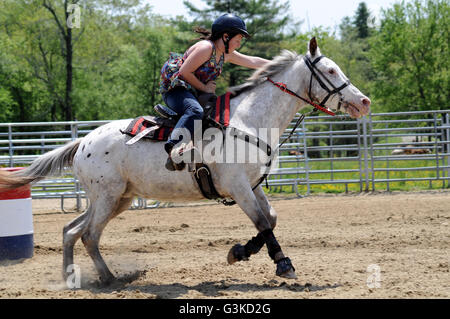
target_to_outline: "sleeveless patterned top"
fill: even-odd
[[[179,73],[181,67],[187,57],[187,50],[183,56],[180,54],[171,52],[168,60],[166,61],[161,70],[160,85],[160,93],[163,94],[178,86],[184,87],[189,90],[195,92],[195,88],[185,81]],[[216,50],[213,42],[213,50],[211,58],[198,68],[193,74],[203,83],[206,84],[210,81],[214,80],[221,74],[224,62],[224,53],[222,55],[219,62],[216,62]]]

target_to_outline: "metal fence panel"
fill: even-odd
[[[311,185],[344,184],[347,191],[349,184],[359,184],[359,191],[365,191],[383,189],[389,191],[393,182],[427,181],[429,182],[442,181],[442,187],[449,187],[449,149],[450,139],[449,110],[442,111],[382,113],[373,114],[358,120],[351,120],[346,116],[339,116],[335,117],[325,116],[307,117],[303,126],[305,137],[308,141],[306,149],[308,153],[309,171],[309,177],[307,183],[307,194]],[[426,172],[433,172],[434,176],[416,177],[411,173]],[[353,167],[339,168],[337,164],[343,162],[354,163]],[[286,186],[293,185],[295,180],[293,178]],[[399,177],[393,174],[405,174]],[[350,173],[346,177],[343,173]]]
[[[312,185],[344,185],[347,192],[350,184],[358,185],[359,191],[365,191],[381,189],[390,190],[392,183],[415,181],[442,181],[442,187],[449,187],[450,157],[450,110],[443,111],[382,113],[372,114],[357,121],[343,115],[334,117],[328,116],[307,117],[288,142],[279,149],[279,166],[272,170],[268,178],[269,188],[273,191],[288,186],[300,197],[299,187],[306,187],[305,196],[310,193]],[[29,164],[40,155],[79,137],[83,137],[97,127],[111,121],[73,121],[67,122],[0,123],[0,165],[13,167]],[[62,209],[66,198],[76,198],[77,208],[81,207],[85,194],[77,180],[68,171],[64,178],[49,178],[35,184],[32,189],[32,198],[61,198]],[[158,206],[159,202],[147,204],[146,199],[136,199],[133,204],[133,208],[149,208]],[[407,176],[412,172],[433,172],[433,176]],[[419,166],[405,165],[420,161]],[[280,140],[288,135],[289,127]]]

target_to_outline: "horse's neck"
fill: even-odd
[[[262,129],[266,129],[270,132],[272,141],[278,141],[281,134],[285,131],[300,108],[306,105],[304,102],[280,90],[279,88],[267,81],[255,88],[247,92],[242,94],[231,101],[230,125],[256,136],[258,136]],[[273,77],[272,80],[285,83],[289,89],[300,94],[304,94],[306,81],[302,75],[304,72],[304,64],[300,62],[295,62],[292,68]]]

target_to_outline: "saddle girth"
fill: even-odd
[[[226,206],[230,206],[236,204],[235,200],[230,200],[222,197],[217,191],[212,180],[211,174],[210,170],[208,166],[202,163],[197,163],[193,174],[198,184],[203,196],[208,199],[217,200]]]

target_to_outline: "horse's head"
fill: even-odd
[[[315,38],[312,38],[309,43],[309,51],[303,59],[311,72],[311,76],[309,80],[307,93],[312,101],[318,102],[321,106],[325,106],[333,110],[338,110],[342,108],[353,118],[358,118],[368,114],[371,102],[369,98],[360,92],[360,90],[350,83],[349,79],[345,75],[336,63],[330,59],[322,55],[318,46]]]

